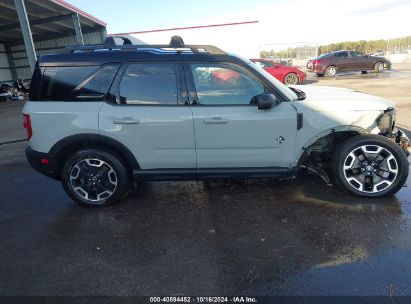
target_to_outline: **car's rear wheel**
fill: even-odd
[[[378,135],[359,135],[349,139],[338,147],[334,153],[330,166],[332,171],[333,178],[337,185],[343,189],[360,196],[371,197],[377,197],[391,195],[398,191],[404,184],[408,176],[408,161],[404,152],[397,144],[386,138]]]
[[[74,153],[67,161],[63,167],[61,178],[63,186],[66,192],[73,200],[82,205],[91,206],[100,206],[109,205],[118,202],[126,197],[128,190],[128,177],[125,165],[121,162],[119,158],[112,154],[102,150],[94,149],[85,149]]]
[[[381,73],[384,69],[384,63],[382,62],[378,62],[376,63],[375,63],[374,67],[374,71],[378,73]]]
[[[284,78],[284,84],[289,85],[294,85],[299,83],[299,78],[297,74],[292,72],[290,73],[288,73]]]
[[[328,77],[334,77],[337,73],[337,68],[334,66],[328,66],[325,71],[325,75]]]

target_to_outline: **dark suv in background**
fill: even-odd
[[[355,51],[342,50],[324,54],[314,59],[310,60],[307,64],[307,68],[313,71],[319,76],[325,75],[331,77],[335,76],[340,71],[358,71],[365,72],[371,70],[373,70],[378,73],[382,72],[386,68],[391,68],[391,62],[383,57],[371,56]]]

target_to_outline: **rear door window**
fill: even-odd
[[[119,89],[120,103],[124,104],[143,105],[177,105],[178,101],[178,84],[177,65],[175,64],[151,63],[134,63],[129,64],[120,82]]]

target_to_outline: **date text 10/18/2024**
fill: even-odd
[[[258,303],[257,299],[253,297],[238,296],[230,297],[206,297],[208,296],[200,297],[177,297],[173,296],[171,297],[150,297],[150,302],[153,303]]]

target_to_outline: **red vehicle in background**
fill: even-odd
[[[291,66],[287,66],[267,59],[249,59],[261,67],[273,76],[283,83],[287,85],[300,84],[304,82],[306,78],[306,73],[296,67]]]

